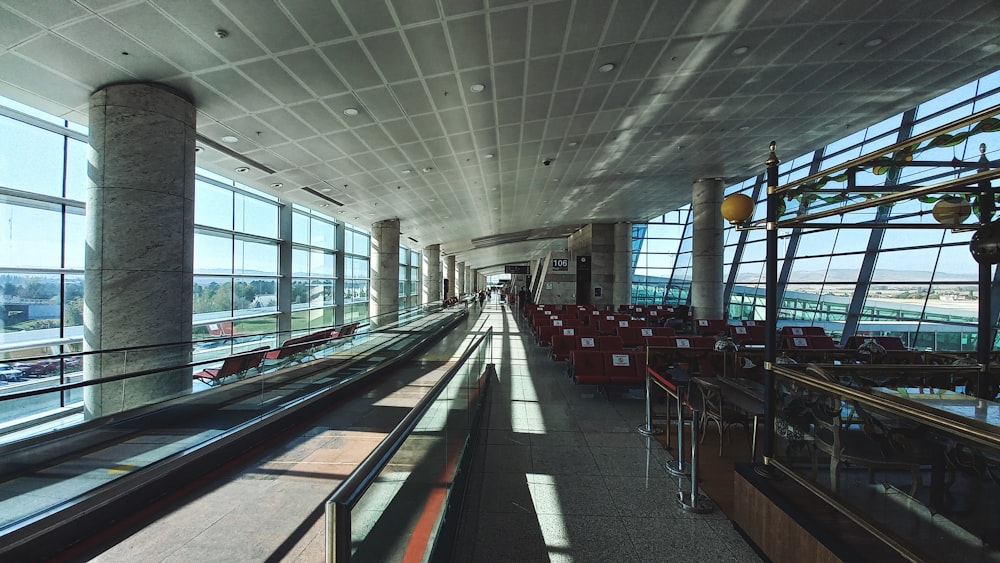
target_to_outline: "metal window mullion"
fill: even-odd
[[[782,303],[786,291],[787,285],[801,238],[802,232],[802,228],[794,228],[788,239],[786,251],[778,279],[777,292],[778,303]],[[819,171],[822,164],[824,149],[819,149],[814,152],[812,161],[809,167],[809,175],[812,175]],[[780,315],[780,306],[778,312]]]
[[[723,298],[723,302],[728,310],[731,304],[731,298],[740,264],[742,261],[743,252],[750,232],[748,229],[738,231],[739,236],[734,253],[733,259],[728,277],[724,287]],[[755,202],[759,200],[764,182],[764,174],[759,174],[751,192],[751,199]]]
[[[878,228],[871,231],[866,253],[861,266],[858,280],[844,323],[841,343],[846,342],[847,337],[856,333],[859,325],[864,303],[872,281],[877,254],[881,251],[881,247],[884,239],[885,228]],[[915,107],[904,112],[897,136],[897,143],[904,141],[912,135],[916,116],[917,108]],[[891,208],[880,207],[877,211],[875,221],[888,221],[891,215]],[[898,174],[886,178],[886,185],[898,184]]]

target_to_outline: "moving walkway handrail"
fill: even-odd
[[[337,488],[326,501],[327,514],[335,509],[335,538],[345,538],[349,541],[336,541],[334,545],[328,545],[328,555],[333,555],[337,561],[347,561],[350,557],[350,512],[407,439],[439,396],[469,359],[487,339],[492,339],[494,329],[490,327],[486,332],[470,344],[459,359],[375,449]]]
[[[186,346],[231,340],[235,338],[255,338],[277,336],[286,334],[290,335],[295,332],[299,332],[299,329],[292,330],[222,336],[196,340],[151,344],[147,345],[72,352],[65,352],[60,354],[12,358],[2,361],[7,362],[27,362],[41,360],[61,360],[91,355],[151,350],[169,347]],[[430,303],[418,305],[396,311],[398,315],[406,314],[440,305],[442,301],[436,301]],[[349,321],[362,323],[361,327],[370,325],[372,319],[391,314],[385,313],[368,317],[361,321]],[[344,323],[308,329],[314,331],[331,329],[350,323]],[[25,345],[11,350],[27,348],[38,348],[36,344],[29,343]],[[46,344],[49,345],[67,346],[73,343]],[[176,369],[184,366],[175,366]],[[219,360],[215,359],[206,363]]]

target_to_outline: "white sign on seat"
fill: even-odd
[[[617,366],[630,366],[629,356],[626,354],[612,354],[612,365]]]
[[[595,348],[595,338],[580,338],[580,346],[584,348]]]
[[[649,336],[653,336],[653,332],[651,328],[641,328],[641,336],[645,337]]]

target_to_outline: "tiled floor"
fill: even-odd
[[[523,335],[516,315],[509,307],[488,303],[480,322],[495,329],[493,352],[499,378],[491,392],[488,426],[477,450],[453,561],[498,562],[568,561],[578,562],[760,561],[719,510],[703,515],[683,511],[677,504],[678,481],[662,468],[672,458],[657,441],[637,434],[636,427],[644,421],[644,402],[640,396],[624,394],[609,400],[590,385],[575,386],[565,374],[565,363],[550,360],[545,349],[535,346],[526,327]]]

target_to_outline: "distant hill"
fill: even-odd
[[[812,271],[794,271],[792,283],[857,283],[859,271],[847,269],[831,269],[827,271],[816,270]],[[932,272],[919,270],[880,270],[876,271],[877,279],[873,280],[872,284],[903,282],[930,282]],[[964,275],[938,272],[935,281],[975,283],[978,274],[974,271]],[[758,279],[758,275],[751,273],[745,273],[737,277],[737,283],[755,283]],[[763,279],[763,267],[759,278]]]

